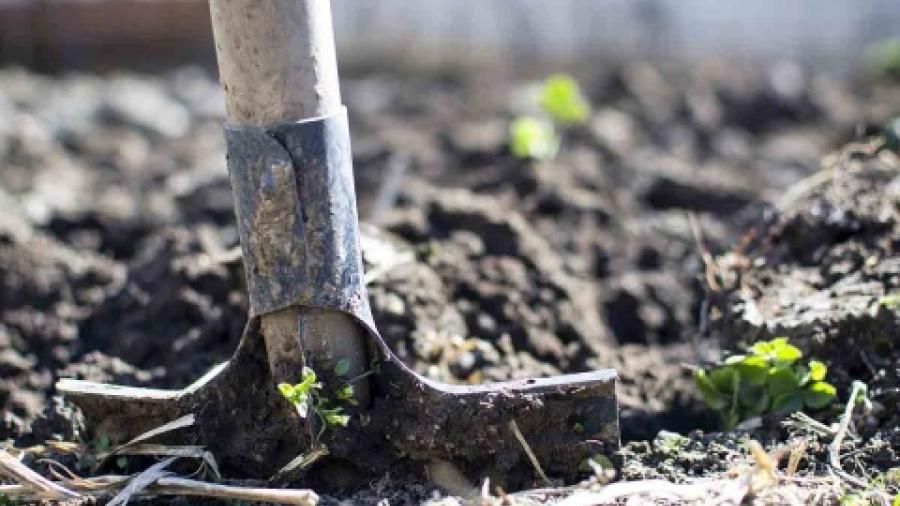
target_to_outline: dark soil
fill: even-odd
[[[766,335],[791,335],[815,356],[828,359],[842,392],[853,377],[871,382],[882,409],[872,428],[897,430],[897,314],[879,299],[900,289],[897,167],[877,170],[878,160],[846,153],[826,181],[776,207],[790,185],[817,172],[822,155],[881,126],[900,109],[900,86],[813,74],[793,67],[767,69],[717,63],[674,72],[638,62],[602,75],[579,76],[595,107],[589,124],[567,131],[560,156],[548,163],[527,162],[510,157],[505,146],[507,121],[517,112],[518,84],[496,75],[475,74],[461,78],[409,78],[369,75],[347,78],[342,86],[351,117],[360,215],[366,221],[364,250],[376,323],[399,355],[421,373],[444,381],[469,383],[615,367],[619,371],[621,422],[624,440],[650,440],[662,429],[679,432],[716,427],[694,392],[688,366],[716,358],[720,343],[730,348]],[[217,83],[196,69],[183,69],[161,78],[129,75],[44,77],[19,70],[0,71],[0,393],[4,413],[0,437],[28,444],[70,429],[39,416],[56,408],[51,399],[56,378],[71,377],[155,387],[183,387],[234,352],[245,322],[247,306],[221,132],[223,109]],[[724,263],[716,287],[709,286],[697,242]]]

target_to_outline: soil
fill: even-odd
[[[523,83],[489,73],[401,78],[377,74],[350,75],[342,85],[351,116],[355,170],[371,302],[379,329],[401,358],[422,374],[448,382],[471,383],[611,368],[618,370],[621,425],[626,448],[625,478],[660,476],[672,479],[721,472],[741,454],[737,436],[724,436],[723,450],[690,460],[691,451],[663,455],[669,431],[690,435],[684,444],[709,451],[716,422],[694,392],[690,368],[764,336],[789,335],[810,355],[826,360],[843,399],[853,378],[868,382],[876,405],[863,431],[884,444],[860,457],[863,468],[881,470],[899,465],[897,315],[888,297],[900,290],[897,160],[888,149],[849,147],[820,165],[823,156],[845,144],[877,132],[900,110],[900,86],[894,83],[820,75],[785,63],[769,68],[718,62],[674,70],[639,62],[579,77],[594,107],[589,123],[566,130],[560,154],[550,162],[530,162],[511,157],[506,148],[507,121],[522,110]],[[78,436],[61,403],[52,399],[54,382],[61,376],[168,389],[183,387],[234,352],[246,321],[247,303],[221,132],[224,111],[217,83],[200,69],[184,68],[159,77],[131,74],[42,76],[18,69],[0,70],[0,364],[1,439],[23,445]],[[359,501],[417,502],[429,498],[436,487],[423,480],[402,484],[384,481],[353,495]],[[758,435],[772,444],[786,435],[768,423]]]

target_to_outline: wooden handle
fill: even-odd
[[[341,102],[329,0],[210,0],[210,7],[220,78],[225,94],[228,119],[230,123],[261,126],[333,114],[340,110]]]
[[[228,122],[237,125],[264,126],[335,114],[342,110],[329,0],[209,0],[221,84],[225,93]],[[357,322],[344,313],[308,307],[294,306],[264,315],[261,322],[272,378],[277,382],[298,383],[302,367],[309,363],[325,380],[336,380],[332,371],[338,362],[349,361],[349,368],[341,381],[361,375],[368,367],[365,332]],[[367,381],[355,384],[355,396],[363,407],[368,403],[369,390]]]

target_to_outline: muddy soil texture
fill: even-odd
[[[380,331],[404,360],[426,376],[450,382],[471,383],[610,368],[619,370],[622,439],[648,445],[661,429],[682,433],[717,427],[694,391],[689,366],[718,358],[718,352],[767,336],[788,335],[829,364],[843,393],[852,377],[872,382],[887,415],[872,422],[882,430],[897,425],[897,320],[887,298],[900,289],[897,212],[900,183],[878,155],[844,151],[820,172],[822,156],[879,131],[900,109],[900,86],[887,82],[819,75],[788,63],[765,67],[716,62],[674,70],[637,62],[579,78],[594,108],[587,124],[566,131],[560,153],[553,161],[531,162],[510,156],[507,146],[508,121],[521,111],[522,82],[487,73],[403,78],[381,74],[347,75],[342,85],[351,116],[354,161],[371,302]],[[246,319],[247,303],[221,132],[224,108],[216,81],[199,69],[186,68],[155,77],[134,74],[41,76],[18,69],[0,70],[0,396],[3,408],[0,438],[24,444],[72,435],[52,390],[56,378],[69,377],[171,389],[185,386],[234,352]]]

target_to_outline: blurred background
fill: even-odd
[[[344,100],[349,107],[360,217],[371,225],[364,246],[376,323],[401,356],[424,375],[462,383],[616,367],[621,377],[620,398],[624,438],[652,437],[660,428],[684,431],[714,423],[696,395],[687,364],[698,364],[716,352],[699,249],[722,254],[776,216],[775,205],[788,187],[817,172],[821,158],[844,144],[890,128],[900,111],[900,11],[895,0],[632,0],[332,0]],[[60,376],[160,387],[182,387],[233,352],[244,325],[247,307],[221,128],[225,108],[218,84],[207,4],[204,0],[0,0],[0,358],[1,438],[20,436],[51,402],[53,380]],[[578,112],[548,133],[539,97],[551,89]]]
[[[342,65],[412,65],[435,68],[453,64],[513,66],[523,64],[595,61],[599,59],[645,58],[680,61],[722,56],[756,60],[786,59],[836,70],[849,70],[868,45],[898,33],[900,10],[892,0],[841,1],[837,0],[790,0],[770,2],[683,0],[556,0],[379,0],[334,0],[332,11]],[[205,0],[0,0],[0,62],[19,63],[43,70],[74,68],[144,68],[191,63],[209,66],[215,64]]]

